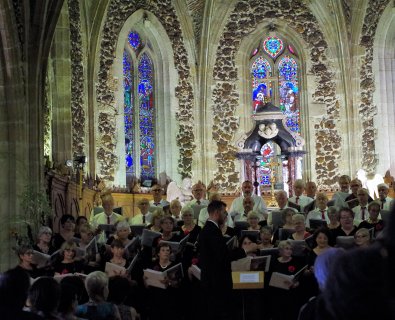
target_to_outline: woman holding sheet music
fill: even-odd
[[[330,245],[335,245],[336,241],[336,238],[340,236],[354,236],[356,231],[358,227],[354,226],[354,213],[351,209],[347,208],[342,208],[339,212],[340,222],[340,226],[337,228],[332,230],[332,235],[330,243]]]
[[[272,320],[297,319],[298,312],[303,302],[299,300],[299,281],[284,281],[284,285],[287,289],[271,286],[269,288],[270,300],[272,308]],[[278,273],[283,275],[292,276],[304,268],[304,261],[292,256],[292,244],[288,241],[281,241],[278,246],[279,250],[279,258],[274,259],[270,269],[271,273],[271,277],[273,277],[273,273]],[[269,281],[269,285],[271,285],[272,281]]]
[[[149,306],[150,313],[149,318],[151,320],[176,320],[181,319],[181,309],[180,305],[184,305],[181,301],[182,296],[181,296],[179,287],[180,283],[173,279],[166,278],[161,282],[165,285],[165,289],[149,286],[148,291],[149,289],[148,296],[150,297]],[[166,243],[159,243],[156,250],[157,256],[156,261],[152,264],[150,269],[161,272],[168,270],[177,264],[173,262],[170,259],[172,252],[170,245]]]
[[[184,223],[181,227],[182,230],[184,235],[185,236],[189,234],[189,237],[188,242],[192,243],[194,244],[197,240],[199,234],[201,230],[200,226],[196,225],[193,219],[193,210],[191,207],[187,206],[182,209],[182,219]]]
[[[125,252],[125,247],[122,241],[118,239],[115,239],[111,244],[111,248],[112,258],[108,261],[110,262],[117,265],[125,268],[126,269],[129,265],[130,261],[124,258]]]
[[[374,237],[376,237],[383,231],[384,227],[384,221],[380,219],[379,220],[380,210],[380,203],[374,201],[368,204],[369,219],[363,221],[359,224],[358,228],[364,228],[369,229],[374,228]]]

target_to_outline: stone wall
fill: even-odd
[[[98,83],[96,89],[99,115],[98,120],[99,131],[97,156],[100,167],[100,174],[105,180],[114,181],[114,169],[118,160],[115,149],[117,142],[115,117],[114,94],[116,86],[110,84],[114,83],[111,72],[118,35],[124,23],[130,15],[138,9],[142,9],[152,12],[161,22],[169,37],[172,45],[175,63],[179,78],[179,82],[175,90],[175,94],[179,102],[176,118],[179,123],[179,130],[176,138],[180,151],[180,155],[178,169],[182,177],[192,176],[192,157],[195,149],[193,124],[194,95],[192,84],[188,55],[184,45],[180,23],[175,10],[170,0],[147,1],[135,0],[113,0],[109,3],[106,19],[104,23],[102,39],[100,49],[100,68],[98,74]]]
[[[336,86],[333,73],[327,57],[327,51],[328,45],[315,17],[303,1],[277,0],[266,1],[254,0],[241,0],[236,5],[229,18],[219,43],[213,74],[215,82],[215,88],[213,92],[213,139],[217,146],[216,158],[218,169],[215,173],[215,180],[225,189],[232,191],[238,187],[239,179],[236,170],[234,153],[236,149],[232,146],[233,134],[239,126],[238,120],[234,115],[239,102],[239,97],[235,85],[238,75],[238,70],[235,63],[235,57],[240,47],[241,40],[255,30],[258,24],[265,21],[280,19],[286,22],[308,45],[311,64],[311,70],[305,70],[315,75],[316,88],[312,95],[313,101],[326,104],[326,113],[315,127],[316,149],[317,160],[315,166],[318,186],[322,189],[334,187],[338,173],[338,161],[340,157],[341,141],[337,126],[340,104],[336,97]]]
[[[71,64],[71,92],[72,136],[72,146],[73,156],[85,154],[85,122],[84,99],[83,100],[84,92],[84,80],[83,57],[83,50],[81,33],[80,9],[78,0],[68,0],[69,17],[70,25],[70,42],[71,48],[70,52]]]
[[[360,75],[360,86],[361,98],[359,106],[359,113],[362,123],[362,152],[363,156],[361,166],[368,172],[375,173],[378,161],[375,146],[377,131],[374,126],[373,118],[377,113],[377,107],[373,102],[373,94],[375,90],[374,77],[372,69],[373,57],[373,48],[375,34],[379,20],[384,10],[390,1],[391,0],[369,0],[362,29],[360,44],[365,50],[365,54],[362,60]]]

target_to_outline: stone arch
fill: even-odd
[[[388,137],[395,137],[395,7],[391,2],[384,11],[378,24],[375,38],[373,51],[374,55],[373,62],[373,74],[377,75],[375,78],[375,93],[372,100],[377,104],[377,114],[374,118],[375,128],[377,128],[376,152],[378,156],[377,173],[384,174],[390,168],[392,175],[395,173],[395,150],[391,141]]]
[[[132,14],[141,9],[148,14],[148,23],[156,23],[154,17],[162,27],[170,41],[168,45],[172,47],[170,55],[174,60],[175,74],[179,77],[176,87],[167,93],[173,104],[171,110],[175,113],[176,127],[170,128],[175,132],[178,149],[178,165],[177,170],[181,177],[192,176],[192,160],[195,148],[193,122],[194,97],[188,52],[185,47],[180,24],[174,7],[167,1],[156,1],[149,6],[141,1],[134,1],[126,2],[119,0],[111,0],[107,8],[107,14],[103,23],[100,53],[96,68],[98,77],[96,89],[97,106],[95,115],[98,131],[96,139],[96,156],[99,167],[96,171],[107,181],[114,181],[115,173],[114,168],[122,165],[117,155],[120,150],[117,150],[118,142],[116,123],[117,116],[116,111],[116,93],[120,86],[119,79],[114,79],[114,59],[117,49],[119,35],[126,21]],[[158,40],[159,33],[150,25],[149,30]],[[142,21],[142,11],[133,17],[140,16],[138,20]],[[180,180],[178,174],[172,180]],[[174,97],[178,99],[176,104]],[[169,60],[168,56],[163,59]]]
[[[157,174],[165,170],[169,176],[174,177],[177,172],[177,164],[178,152],[175,139],[177,125],[175,117],[175,108],[176,102],[173,96],[168,93],[174,92],[178,79],[175,69],[171,43],[163,27],[154,15],[143,10],[136,10],[125,22],[119,34],[113,67],[113,74],[117,78],[118,87],[115,93],[116,109],[119,115],[117,118],[117,153],[120,158],[119,165],[115,174],[116,178],[115,184],[125,185],[125,153],[124,149],[123,106],[122,63],[123,52],[128,35],[131,30],[135,31],[148,41],[140,56],[146,51],[153,62],[154,72],[154,93],[156,116],[156,162]],[[137,64],[133,68],[137,70]]]
[[[376,172],[378,162],[376,140],[377,134],[377,130],[374,122],[374,118],[377,113],[377,107],[374,103],[373,97],[375,90],[375,78],[373,73],[374,45],[375,34],[377,36],[377,28],[380,18],[388,4],[393,2],[389,0],[369,0],[367,6],[360,39],[360,45],[365,51],[361,60],[360,79],[360,90],[361,98],[358,110],[361,118],[362,126],[362,158],[361,162],[362,168],[371,173]]]
[[[295,30],[308,45],[310,64],[308,69],[313,75],[314,86],[310,89],[314,92],[311,97],[313,102],[325,105],[324,113],[314,125],[313,132],[309,137],[315,136],[316,159],[321,159],[310,166],[315,168],[316,179],[320,188],[330,188],[336,184],[336,179],[341,150],[341,137],[338,132],[337,123],[339,116],[340,105],[336,95],[336,87],[335,76],[327,57],[328,45],[326,40],[315,17],[303,2],[296,2],[291,5],[287,2],[269,2],[240,0],[236,5],[228,20],[218,46],[216,63],[213,70],[214,86],[212,99],[213,103],[213,139],[217,146],[216,158],[218,170],[214,173],[216,181],[226,190],[236,190],[239,180],[234,156],[235,149],[231,142],[233,138],[233,134],[239,127],[238,117],[234,114],[239,102],[240,92],[236,87],[238,72],[235,63],[235,57],[240,47],[242,40],[257,28],[258,23],[267,19],[273,19],[274,24],[282,20],[291,28]]]
[[[236,67],[239,71],[239,78],[237,84],[238,91],[240,92],[240,104],[236,110],[236,114],[240,119],[240,132],[244,133],[251,129],[254,124],[251,117],[252,112],[251,105],[251,98],[250,94],[251,90],[250,72],[248,63],[250,60],[250,54],[256,45],[265,35],[269,35],[270,21],[266,21],[256,27],[255,31],[243,39],[241,43],[240,48],[235,59]],[[301,122],[304,122],[303,119],[308,119],[308,114],[309,110],[308,106],[310,97],[307,93],[307,83],[308,61],[306,61],[309,53],[307,49],[307,44],[297,34],[294,30],[287,28],[285,23],[277,23],[275,33],[279,38],[283,39],[292,44],[296,50],[297,54],[296,58],[298,63],[298,68],[302,70],[298,75],[298,80],[302,89],[300,93]],[[307,137],[307,130],[305,126],[302,126],[301,136]],[[236,136],[233,141],[239,141]],[[275,65],[279,64],[277,60]]]

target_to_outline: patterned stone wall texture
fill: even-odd
[[[192,175],[192,158],[195,148],[193,126],[194,95],[187,52],[185,48],[180,24],[171,0],[146,1],[142,0],[112,0],[109,5],[107,15],[103,29],[103,36],[100,51],[100,67],[98,75],[98,83],[96,88],[99,112],[99,121],[98,125],[100,137],[98,143],[97,157],[101,165],[100,173],[105,180],[113,181],[114,169],[117,164],[118,159],[115,148],[117,142],[115,117],[114,98],[115,86],[111,86],[112,78],[110,71],[113,63],[118,35],[124,23],[131,14],[140,8],[151,12],[159,19],[166,31],[171,41],[173,49],[175,64],[179,77],[179,81],[175,91],[179,104],[176,119],[179,124],[179,130],[176,138],[180,153],[178,164],[178,170],[183,178]]]
[[[235,169],[235,149],[232,145],[233,134],[239,126],[238,120],[234,115],[239,102],[239,97],[235,87],[238,71],[235,65],[235,56],[239,49],[241,40],[255,30],[258,24],[266,19],[283,20],[308,44],[312,67],[311,71],[315,76],[316,88],[312,96],[315,102],[326,104],[326,113],[315,127],[317,160],[315,164],[318,185],[322,189],[329,189],[335,186],[338,173],[338,161],[340,157],[341,139],[337,131],[337,123],[339,119],[339,103],[336,97],[336,85],[334,79],[334,74],[327,59],[326,52],[328,45],[316,19],[302,0],[240,0],[235,7],[229,18],[219,44],[217,52],[216,64],[213,73],[215,84],[215,88],[213,92],[213,114],[214,118],[213,131],[213,138],[217,145],[217,152],[215,156],[217,161],[218,169],[215,173],[215,179],[224,189],[232,191],[237,189],[239,182],[238,173]]]
[[[52,106],[50,103],[49,98],[50,92],[49,87],[49,83],[48,72],[45,78],[45,91],[43,105],[43,118],[44,126],[43,124],[44,144],[44,156],[48,156],[50,161],[52,161],[51,143],[52,135],[51,137],[52,131],[51,132],[52,114]]]
[[[360,74],[360,80],[361,101],[359,107],[359,114],[361,118],[363,127],[362,138],[362,146],[363,158],[361,165],[368,173],[375,173],[378,161],[376,152],[375,151],[375,143],[377,132],[374,126],[373,118],[377,113],[377,107],[373,102],[373,94],[375,90],[374,77],[372,69],[373,57],[373,49],[374,39],[380,17],[381,17],[386,7],[391,0],[369,0],[368,6],[366,12],[360,41],[360,45],[365,48],[365,54],[362,60],[362,64]]]
[[[73,156],[85,154],[85,126],[84,95],[84,80],[83,57],[83,49],[81,33],[81,28],[79,0],[68,0],[69,17],[70,27],[70,40],[71,74],[71,105],[72,127],[72,144]]]

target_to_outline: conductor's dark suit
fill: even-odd
[[[226,240],[223,236],[221,231],[214,222],[208,220],[202,230],[199,236],[199,242],[201,274],[201,283],[203,291],[205,304],[203,308],[208,308],[209,311],[207,315],[210,319],[230,319],[229,316],[231,309],[229,305],[231,301],[232,280],[231,271],[231,260],[245,257],[245,250],[236,251],[231,255],[226,245]]]

